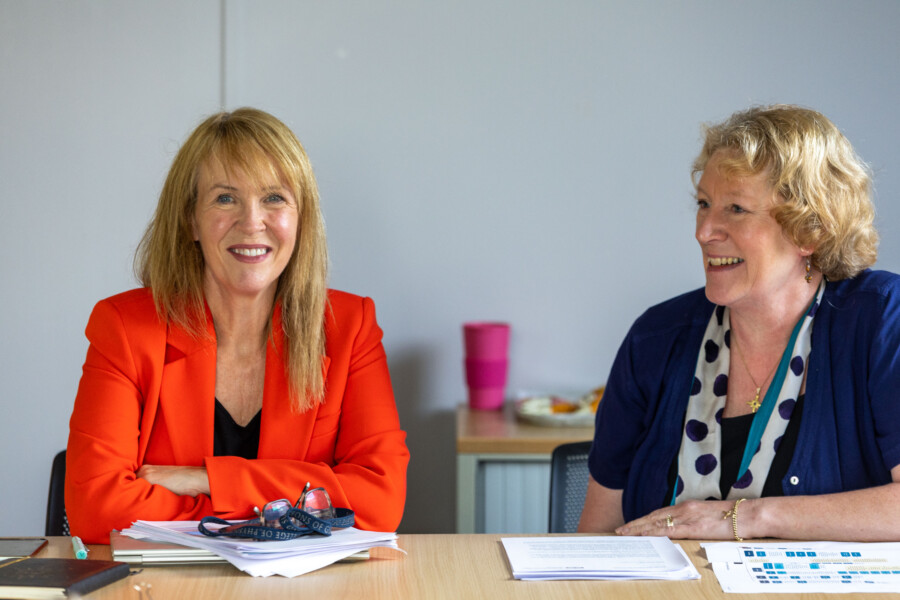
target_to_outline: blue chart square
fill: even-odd
[[[830,579],[830,575],[821,575],[821,578],[824,579]]]
[[[821,566],[817,563],[810,563],[810,565],[809,565],[811,569],[819,569],[820,567]]]
[[[800,579],[800,577],[796,575],[793,575],[789,577],[792,579]]]
[[[771,583],[767,580],[764,579],[759,582],[759,583],[766,584]]]
[[[844,580],[844,582],[848,582],[846,581],[852,579],[852,575],[842,575],[842,580]]]
[[[807,552],[807,556],[810,557],[814,557],[817,555],[816,552],[812,551],[808,551],[810,552]]]
[[[761,572],[762,570],[761,568],[757,567],[753,567],[752,570],[754,572]]]
[[[754,556],[754,552],[751,550],[745,550],[744,552],[744,556],[750,557]]]
[[[774,566],[775,569],[784,569],[784,567],[783,563],[775,563]]]
[[[856,557],[861,557],[861,553],[859,552],[853,552],[852,551],[851,556]]]
[[[765,551],[757,551],[756,554],[757,557],[765,557],[766,555]]]
[[[801,580],[797,582],[800,584],[806,584],[809,582],[805,580]]]
[[[799,551],[795,554],[799,557],[802,557],[806,556],[806,553],[802,551]]]
[[[850,556],[850,552],[848,552],[844,551],[840,553],[842,557],[848,557]]]
[[[795,552],[791,551],[788,551],[784,554],[789,557],[793,557],[795,556]]]
[[[768,569],[772,569],[773,567],[773,563],[763,563],[763,568]]]

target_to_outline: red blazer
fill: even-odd
[[[277,332],[267,349],[260,441],[257,460],[213,455],[216,349],[212,320],[209,316],[210,339],[195,339],[182,329],[160,322],[149,289],[132,290],[97,303],[85,331],[90,343],[70,423],[65,492],[70,531],[88,543],[107,543],[110,530],[126,528],[135,520],[198,520],[210,514],[228,519],[251,518],[252,508],[280,498],[297,499],[307,481],[328,491],[335,506],[353,508],[359,528],[382,531],[396,531],[404,508],[409,454],[399,421],[372,300],[337,291],[329,291],[330,307],[326,318],[325,403],[300,414],[291,411],[281,352],[280,308],[276,308],[273,331]],[[180,496],[134,475],[142,464],[207,466],[211,495]]]

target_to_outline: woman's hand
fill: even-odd
[[[734,504],[731,500],[719,501],[701,501],[691,500],[672,506],[659,509],[645,516],[625,524],[615,530],[617,535],[640,536],[665,536],[676,539],[734,539],[731,515],[727,513],[733,508]],[[741,512],[748,506],[749,500],[741,503]]]
[[[188,495],[194,497],[200,494],[210,494],[208,474],[205,467],[150,465],[145,464],[140,467],[136,473],[137,477],[144,479],[150,483],[159,485],[178,495]]]

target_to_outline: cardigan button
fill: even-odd
[[[791,485],[797,485],[799,482],[799,478],[796,476],[792,476],[789,481]]]

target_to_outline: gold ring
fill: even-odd
[[[666,517],[666,524],[668,528],[673,528],[674,526],[674,522],[673,518],[671,514],[667,514]]]

